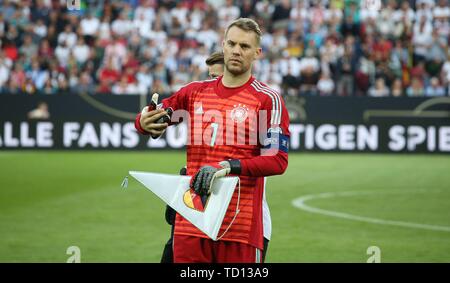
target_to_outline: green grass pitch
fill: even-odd
[[[450,262],[450,157],[441,155],[301,154],[291,153],[289,167],[285,175],[268,178],[267,199],[272,213],[273,231],[266,262],[366,262],[369,257],[366,250],[372,245],[381,249],[381,262]],[[154,195],[130,177],[128,190],[119,186],[129,170],[138,170],[176,174],[184,164],[185,155],[181,152],[84,152],[25,152],[0,152],[0,262],[66,262],[69,257],[65,252],[69,246],[78,246],[81,251],[81,262],[159,262],[163,246],[168,238],[170,230],[164,219],[164,204]],[[333,195],[325,198],[314,198],[304,203],[311,207],[332,212],[328,215],[305,211],[293,206],[293,200],[303,196],[357,191],[370,194]],[[381,224],[337,217],[338,213],[381,220]],[[385,224],[394,221],[428,225],[415,228]],[[428,228],[443,227],[441,231]]]

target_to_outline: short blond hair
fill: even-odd
[[[262,34],[262,33],[259,26],[257,22],[252,19],[248,18],[239,18],[230,23],[226,29],[225,34],[225,38],[230,28],[234,26],[239,28],[247,32],[254,32],[257,40],[257,43],[259,46]]]

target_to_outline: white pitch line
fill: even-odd
[[[292,203],[293,206],[308,212],[321,214],[333,217],[342,218],[355,221],[359,221],[383,225],[388,225],[429,230],[438,231],[450,232],[450,227],[446,226],[432,225],[408,222],[380,219],[361,216],[340,212],[322,209],[310,206],[306,204],[306,201],[314,199],[325,198],[329,198],[345,196],[351,196],[369,194],[380,194],[378,193],[386,194],[399,193],[399,191],[391,191],[387,192],[377,191],[367,191],[363,192],[353,191],[347,192],[333,192],[317,194],[306,195],[293,200]],[[426,190],[417,190],[413,192],[426,192]],[[412,191],[408,191],[409,194]]]

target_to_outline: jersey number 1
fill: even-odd
[[[213,130],[210,144],[211,147],[214,146],[215,141],[217,137],[218,124],[216,123],[212,123],[211,126]]]

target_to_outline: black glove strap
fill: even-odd
[[[241,173],[241,163],[239,159],[229,159],[228,161],[230,165],[230,174],[240,175]]]

